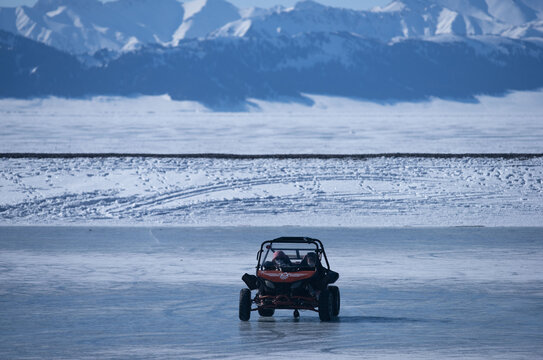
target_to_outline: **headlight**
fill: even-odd
[[[275,287],[274,283],[268,280],[265,280],[265,285],[270,288],[275,289]]]

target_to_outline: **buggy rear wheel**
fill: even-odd
[[[243,321],[247,321],[250,319],[251,311],[251,305],[252,301],[251,296],[251,291],[247,288],[245,288],[240,291],[239,308],[239,319]]]
[[[330,321],[333,316],[333,302],[334,300],[331,292],[327,289],[322,291],[321,292],[319,298],[319,306],[318,310],[319,314],[320,321]]]
[[[333,316],[338,316],[340,311],[340,295],[339,288],[336,286],[329,286],[328,289],[331,292],[333,300],[332,303],[332,312]]]
[[[275,309],[271,308],[259,308],[258,311],[259,315],[265,317],[270,317],[274,315]]]

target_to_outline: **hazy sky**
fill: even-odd
[[[332,6],[359,9],[368,9],[378,5],[380,6],[385,5],[393,0],[318,0],[320,3]],[[267,8],[277,5],[291,6],[297,2],[296,0],[228,0],[238,7],[243,8],[255,6]],[[0,0],[0,6],[5,7],[9,7],[21,5],[33,5],[37,0]]]

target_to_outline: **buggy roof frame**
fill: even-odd
[[[262,242],[260,249],[257,253],[257,264],[256,268],[259,269],[261,265],[261,259],[264,249],[270,250],[273,244],[310,244],[315,246],[315,251],[318,255],[322,254],[326,263],[327,270],[330,270],[330,266],[322,242],[318,239],[306,237],[280,237],[275,239]],[[278,250],[282,250],[283,249],[275,248]]]

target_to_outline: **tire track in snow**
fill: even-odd
[[[361,160],[351,159],[257,159],[253,160],[153,158],[13,158],[0,160],[2,199],[0,203],[0,223],[31,223],[109,221],[123,220],[129,223],[246,224],[298,224],[329,225],[344,221],[349,224],[441,224],[499,225],[506,218],[515,225],[537,224],[543,210],[543,158],[516,159],[470,158],[373,158]]]

